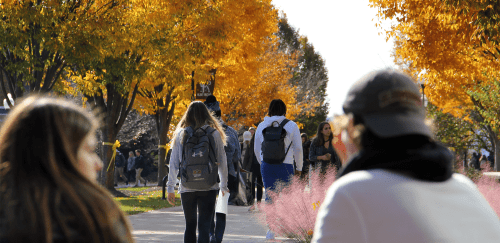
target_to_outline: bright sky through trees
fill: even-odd
[[[273,0],[273,4],[280,10],[285,12],[291,25],[298,29],[301,35],[305,35],[324,59],[328,70],[329,82],[327,89],[328,99],[330,103],[330,116],[343,113],[342,106],[346,94],[351,85],[365,74],[371,71],[390,67],[394,68],[393,59],[391,55],[393,44],[392,40],[386,43],[385,34],[378,35],[379,29],[375,27],[377,10],[368,7],[369,1],[365,0],[346,1],[336,0],[311,0],[307,1],[291,0]]]

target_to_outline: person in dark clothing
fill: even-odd
[[[488,161],[490,164],[490,166],[493,170],[494,164],[495,156],[493,152],[491,152],[488,156]]]
[[[320,169],[321,173],[325,173],[328,166],[335,166],[337,171],[340,169],[341,165],[340,160],[337,155],[333,147],[333,135],[330,124],[326,121],[319,124],[316,136],[311,143],[310,148],[309,155],[309,159],[311,163],[313,169]]]
[[[480,170],[480,159],[481,155],[476,152],[473,152],[471,160],[469,164],[469,168],[473,168],[477,170]]]
[[[303,165],[302,170],[301,179],[307,179],[308,181],[310,161],[309,158],[309,154],[311,142],[308,138],[306,133],[302,133],[301,136],[302,140],[303,154]]]
[[[136,173],[136,182],[135,187],[139,187],[139,183],[141,180],[144,184],[145,187],[147,185],[147,181],[141,177],[141,174],[145,167],[145,158],[140,154],[140,150],[137,150],[135,151],[136,155],[135,161]]]
[[[126,164],[126,160],[122,153],[118,150],[117,151],[117,152],[115,160],[115,185],[113,186],[117,186],[118,180],[120,178],[125,181],[128,186],[128,180],[124,173],[124,169]]]
[[[252,173],[252,182],[251,186],[252,194],[252,199],[253,197],[252,204],[256,198],[257,200],[257,204],[261,202],[263,194],[263,184],[262,177],[260,169],[260,165],[258,162],[254,152],[254,145],[255,135],[253,135],[250,141],[250,143],[245,152],[245,156],[243,160],[243,168],[249,168]]]

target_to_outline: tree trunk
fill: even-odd
[[[493,140],[494,142],[494,162],[493,171],[500,171],[500,164],[499,166],[500,160],[500,138],[499,140],[497,136],[494,136]]]
[[[166,145],[170,140],[168,137],[169,127],[174,113],[175,107],[175,101],[171,98],[171,92],[166,95],[165,102],[161,99],[157,100],[158,107],[163,107],[165,108],[157,110],[155,115],[155,119],[159,140],[159,145]],[[165,159],[168,152],[164,147],[160,148],[159,147],[158,166],[158,186],[162,186],[162,181],[165,176],[167,170],[165,166],[167,162]],[[170,109],[167,108],[171,102],[172,104]]]
[[[102,140],[101,142],[114,143],[116,140],[117,135],[124,123],[127,116],[131,111],[137,92],[139,83],[137,83],[133,89],[131,97],[129,101],[129,93],[123,94],[120,93],[113,84],[106,84],[106,91],[107,97],[106,101],[102,95],[104,93],[101,89],[96,96],[88,97],[90,102],[91,100],[98,109],[104,113],[104,125],[101,130]],[[101,145],[101,158],[103,163],[103,167],[101,171],[101,182],[106,188],[111,190],[114,189],[114,166],[110,164],[113,152],[112,145]]]

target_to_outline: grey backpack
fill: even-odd
[[[185,136],[184,138],[182,160],[180,166],[180,175],[182,186],[191,189],[197,189],[204,190],[209,189],[217,183],[218,173],[218,167],[216,163],[216,158],[213,146],[215,145],[212,133],[216,130],[208,125],[202,127],[195,130],[191,127],[187,127],[185,130]]]

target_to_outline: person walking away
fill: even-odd
[[[263,184],[261,172],[259,163],[255,155],[254,149],[255,137],[256,136],[252,136],[248,147],[243,160],[243,167],[246,168],[250,167],[250,170],[252,174],[251,190],[252,192],[252,203],[253,205],[255,198],[258,204],[261,202],[263,194]],[[249,211],[256,209],[256,207],[251,207]]]
[[[258,126],[255,134],[254,151],[258,161],[261,166],[261,171],[263,182],[266,192],[266,201],[270,200],[268,193],[270,191],[276,191],[278,181],[286,185],[294,174],[300,176],[303,164],[303,155],[300,131],[296,123],[286,119],[286,105],[281,99],[275,99],[271,101],[268,111],[268,114]],[[265,238],[274,239],[274,233],[269,231]],[[294,159],[295,157],[296,169],[294,172]]]
[[[119,179],[120,178],[125,181],[126,185],[128,185],[128,180],[124,173],[124,168],[126,164],[126,162],[125,158],[122,153],[118,150],[117,151],[117,152],[115,160],[115,185],[116,187]]]
[[[329,166],[335,166],[337,172],[341,166],[340,160],[337,155],[333,147],[333,135],[330,124],[325,121],[319,124],[318,127],[316,136],[311,143],[309,153],[309,158],[314,169],[319,169],[322,174],[324,174]]]
[[[134,176],[136,167],[135,166],[135,158],[134,153],[133,151],[129,151],[129,156],[127,160],[127,169],[128,181],[134,181]]]
[[[31,96],[24,99],[11,110],[3,123],[0,132],[0,242],[83,242],[106,243],[134,243],[130,222],[108,191],[97,182],[97,174],[103,168],[103,164],[96,153],[98,121],[90,112],[77,105],[65,100],[39,96]]]
[[[385,70],[370,73],[352,85],[343,104],[343,109],[348,119],[342,130],[341,139],[346,148],[356,148],[349,152],[348,158],[339,172],[337,180],[330,186],[318,212],[312,242],[316,243],[331,242],[371,242],[375,243],[398,242],[412,243],[431,242],[497,242],[500,238],[500,220],[473,182],[464,175],[452,172],[453,154],[450,150],[436,142],[430,129],[425,122],[425,111],[416,82],[410,77],[397,71]]]
[[[207,108],[202,102],[194,101],[189,106],[178,124],[173,136],[171,157],[169,162],[170,166],[167,185],[168,201],[171,205],[175,205],[175,193],[174,186],[176,185],[178,172],[180,172],[179,192],[181,196],[181,201],[186,223],[186,227],[184,235],[184,242],[189,243],[193,242],[208,243],[209,239],[210,226],[214,217],[214,211],[217,193],[220,188],[222,194],[228,193],[227,184],[227,167],[226,154],[224,150],[224,146],[226,142],[226,136],[218,120],[210,114]],[[196,234],[198,226],[198,241],[196,241]],[[217,181],[217,174],[220,179],[220,185]]]
[[[250,171],[251,169],[251,164],[245,164],[243,163],[245,155],[247,151],[248,147],[250,147],[250,143],[252,136],[251,132],[247,131],[246,130],[243,134],[243,142],[242,142],[240,147],[241,149],[241,156],[240,160],[242,164],[241,163],[241,168],[246,171]]]
[[[136,155],[135,160],[135,168],[136,174],[135,172],[136,179],[136,183],[134,187],[138,187],[141,181],[143,182],[144,186],[147,186],[147,182],[146,180],[142,178],[141,174],[145,167],[145,160],[144,156],[141,155],[140,150],[136,149],[138,150],[135,150]]]
[[[239,144],[237,132],[231,127],[225,124],[222,119],[220,105],[215,96],[209,95],[204,103],[208,109],[220,123],[226,136],[227,140],[226,144],[224,148],[226,154],[228,175],[228,184],[229,194],[228,205],[234,205],[234,201],[238,193],[238,187],[239,179],[238,181],[239,160],[241,156],[240,146]],[[212,218],[212,223],[210,227],[210,237],[212,242],[221,242],[224,234],[226,223],[226,214],[222,213],[216,213],[214,208],[214,212],[215,218]]]
[[[469,168],[474,168],[476,170],[480,170],[480,159],[481,155],[476,152],[473,152],[472,157],[469,164]]]
[[[301,133],[302,146],[303,150],[303,164],[301,176],[301,179],[309,180],[309,168],[311,164],[309,158],[309,154],[311,141],[308,138],[307,134],[305,133]]]

